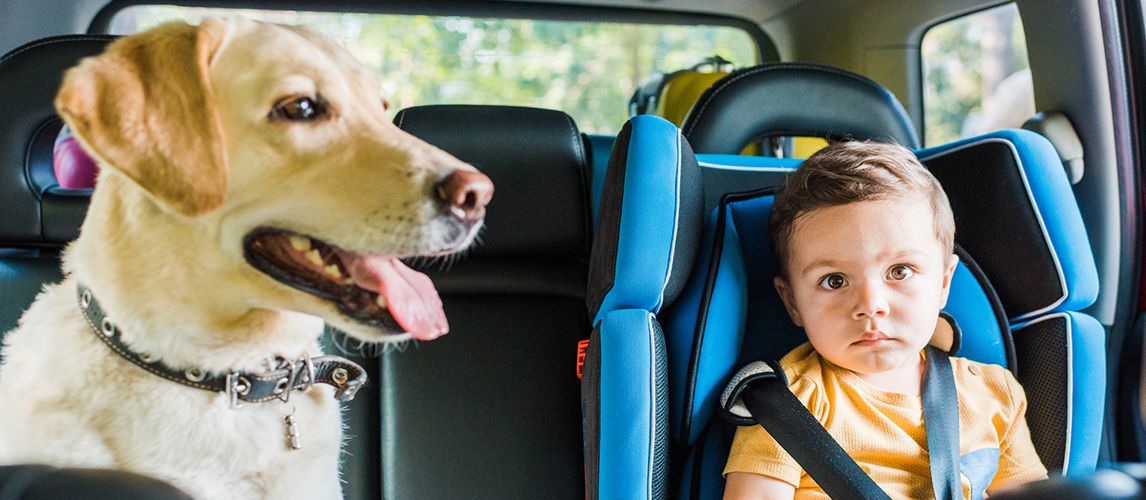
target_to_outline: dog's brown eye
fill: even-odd
[[[273,115],[277,118],[294,121],[310,121],[321,117],[325,112],[325,107],[315,99],[308,97],[299,97],[292,100],[282,103],[275,108]]]

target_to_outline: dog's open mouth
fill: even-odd
[[[252,232],[245,238],[244,251],[246,259],[252,266],[284,284],[334,303],[342,314],[356,321],[389,333],[409,332],[416,339],[429,340],[446,333],[448,327],[440,299],[430,279],[425,275],[409,268],[396,257],[361,255],[303,235],[281,230],[264,228]]]

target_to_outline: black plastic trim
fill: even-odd
[[[991,283],[977,263],[957,242],[954,246],[954,252],[973,275],[984,292],[990,304],[1003,337],[1003,342],[1008,369],[1017,377],[1018,371],[1017,360],[1013,338],[1007,316],[1000,299]]]

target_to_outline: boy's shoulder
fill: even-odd
[[[789,389],[813,414],[818,419],[822,419],[828,409],[828,402],[826,397],[823,393],[823,375],[820,355],[812,346],[809,341],[791,351],[780,360],[779,364],[787,380]]]
[[[806,342],[788,353],[778,362],[785,375],[790,385],[798,379],[810,377],[818,379],[821,375],[820,355],[812,346],[811,342]]]
[[[961,403],[967,398],[975,397],[984,399],[988,398],[996,400],[1009,407],[1014,407],[1021,401],[1025,401],[1025,395],[1022,388],[1009,370],[999,365],[979,362],[960,357],[950,357],[957,390],[961,397]]]

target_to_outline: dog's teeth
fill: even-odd
[[[319,266],[324,266],[324,262],[318,250],[316,249],[307,250],[305,255],[308,260],[315,264]]]
[[[380,307],[384,309],[388,308],[387,307],[387,303],[385,299],[382,295],[378,295],[376,300],[376,304]]]
[[[332,276],[337,279],[342,277],[340,270],[336,264],[331,264],[325,268],[326,273]]]
[[[344,280],[344,284],[349,285],[353,285],[354,283],[353,279],[349,278],[347,278]]]
[[[298,251],[303,252],[307,251],[311,249],[310,239],[302,236],[296,235],[289,235],[289,241],[291,245],[294,249]]]

